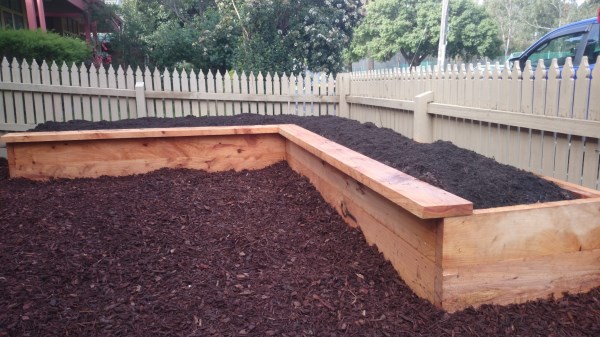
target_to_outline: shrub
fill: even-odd
[[[92,51],[85,41],[75,38],[61,36],[55,33],[46,33],[39,30],[34,31],[28,30],[0,30],[0,56],[4,56],[11,61],[14,56],[18,60],[26,59],[29,61],[35,60],[40,63],[44,60],[48,62],[55,61],[59,64],[65,62],[69,64],[74,62],[79,63],[89,60]]]

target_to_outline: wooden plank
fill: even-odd
[[[109,106],[110,101],[108,96],[102,95],[100,98],[100,108],[101,116],[102,120],[110,120],[111,116],[110,111],[110,104]],[[98,72],[98,82],[100,88],[109,88],[107,75],[107,70],[104,66],[100,65]]]
[[[92,121],[102,121],[102,113],[100,101],[100,97],[98,95],[94,95],[91,99],[91,105]],[[100,88],[98,74],[99,69],[92,65],[90,68],[90,88]]]
[[[90,97],[85,95],[81,97],[82,103],[82,118],[88,121],[92,121],[92,101]],[[82,63],[79,70],[80,79],[80,83],[82,87],[90,87],[90,78],[88,70],[84,63]]]
[[[508,111],[515,112],[519,112],[521,104],[521,87],[523,83],[519,62],[515,61],[513,64],[513,68],[510,74],[509,94],[506,98],[508,101],[507,107]]]
[[[52,119],[46,119],[54,121],[61,122],[65,120],[63,108],[62,98],[61,95],[55,94],[52,97],[53,106],[53,110],[54,114],[53,113]],[[60,87],[61,85],[59,69],[56,63],[52,62],[50,69],[51,81],[53,87]]]
[[[154,87],[154,82],[152,74],[149,69],[150,68],[146,67],[144,73],[144,81],[145,91],[150,90],[159,90],[155,88]],[[155,100],[150,98],[146,97],[146,106],[147,116],[150,117],[157,117],[155,107]]]
[[[35,109],[34,104],[33,97],[32,93],[25,92],[23,95],[24,105],[24,109],[23,113],[25,118],[25,123],[35,124]],[[21,65],[22,81],[24,83],[32,83],[32,72],[30,67],[27,61],[24,59]]]
[[[273,79],[270,73],[268,71],[265,77],[265,95],[273,95]],[[273,104],[266,104],[266,115],[273,115],[274,113],[274,108]]]
[[[39,116],[39,122],[45,122],[53,119],[54,117],[53,106],[54,108],[52,95],[45,93],[43,95],[43,109],[41,112],[42,116]],[[40,68],[41,72],[41,83],[51,85],[51,79],[50,70],[46,61],[43,61]]]
[[[210,93],[217,93],[216,82],[215,77],[212,71],[210,69],[207,74],[207,92]],[[208,110],[207,114],[210,116],[217,116],[218,114],[216,99],[212,99],[208,100]]]
[[[198,77],[193,68],[190,72],[190,92],[197,92],[199,91],[198,86]],[[198,117],[200,116],[200,105],[198,100],[191,100],[191,115]]]
[[[256,78],[256,82],[257,94],[262,97],[264,97],[265,93],[265,81],[264,77],[260,71],[259,72]],[[261,102],[258,103],[258,114],[265,115],[266,113],[266,108],[265,104]]]
[[[142,71],[139,67],[136,67],[135,75],[132,68],[128,65],[126,72],[126,88],[131,90],[131,89],[135,90],[135,84],[139,82],[144,82],[144,75]],[[128,106],[128,112],[130,118],[134,118],[138,117],[141,112],[137,112],[136,100],[132,98],[128,98],[126,99]],[[146,116],[148,116],[148,110],[146,110]],[[145,87],[147,85],[145,82]]]
[[[533,113],[534,86],[534,80],[533,82],[534,74],[530,59],[526,63],[526,64],[522,74],[521,93],[521,105],[519,111],[525,114],[529,114]]]
[[[584,157],[583,170],[582,185],[592,188],[600,189],[599,183],[600,175],[600,140],[597,138],[587,138],[585,141],[585,148]]]
[[[600,220],[598,213],[600,206],[600,198],[585,199],[503,207],[484,210],[475,210],[471,216],[444,218],[443,241],[443,269],[459,266],[489,264],[512,259],[537,257],[559,253],[576,252],[582,250],[600,249]]]
[[[184,81],[184,80],[179,72],[178,72],[176,68],[173,70],[172,77],[172,88],[173,92],[181,92],[182,83],[180,82]],[[182,117],[183,115],[183,104],[182,100],[174,100],[173,103],[173,115],[176,117]],[[186,77],[185,81],[187,81]]]
[[[309,131],[294,125],[281,125],[279,132],[283,136],[368,187],[381,194],[408,211],[422,218],[437,218],[449,216],[472,214],[472,203],[436,187],[432,186],[417,179],[326,139]]]
[[[393,99],[377,98],[362,96],[347,96],[346,101],[351,104],[357,104],[378,107],[392,109],[403,110],[407,110],[414,111],[415,107],[415,101],[399,100]]]
[[[276,71],[273,77],[273,95],[280,96],[281,94],[281,79],[278,73]],[[274,103],[272,104],[273,110],[273,114],[276,115],[281,115],[282,107],[281,103]]]
[[[293,94],[291,95],[264,95],[258,96],[254,94],[243,93],[239,94],[212,93],[192,92],[188,93],[180,92],[171,92],[167,93],[149,90],[144,93],[147,98],[159,98],[182,99],[193,99],[219,101],[246,102],[277,102],[286,103],[290,101],[294,102],[317,103],[339,103],[339,97],[335,96],[305,96]],[[409,105],[411,101],[407,101]],[[411,110],[409,109],[401,109],[404,110]],[[375,99],[378,101],[381,99]]]
[[[582,178],[584,155],[584,149],[583,138],[576,136],[571,136],[570,139],[569,155],[568,168],[568,181],[578,184],[582,184]]]
[[[588,105],[590,94],[590,77],[591,73],[589,67],[587,56],[584,56],[576,72],[576,77],[575,90],[573,100],[573,118],[578,119],[587,119],[588,115]]]
[[[573,100],[575,87],[574,70],[571,58],[568,57],[563,67],[561,74],[560,94],[559,101],[559,105],[558,116],[568,118],[573,118]]]
[[[455,106],[436,103],[430,103],[428,106],[428,113],[438,115],[469,119],[487,122],[546,131],[567,134],[576,134],[580,136],[597,137],[600,133],[600,122],[577,120],[570,118],[566,118],[510,112],[488,109]]]
[[[183,69],[181,75],[181,91],[184,92],[190,92],[190,85],[189,83],[194,81],[194,78],[188,79],[188,75],[185,69]],[[191,103],[189,100],[185,100],[181,102],[182,106],[182,116],[187,116],[191,115]]]
[[[73,107],[73,119],[79,120],[83,119],[82,96],[80,95],[72,95]],[[73,63],[70,70],[71,82],[71,86],[76,87],[82,87],[80,80],[80,76],[78,67]],[[82,65],[83,67],[83,62]]]
[[[350,226],[359,226],[370,244],[375,244],[383,254],[394,266],[400,275],[416,294],[433,302],[436,298],[434,284],[438,270],[435,265],[436,229],[437,220],[422,220],[390,202],[380,195],[359,183],[349,176],[293,143],[287,142],[287,159],[291,168],[308,178],[311,182],[320,192],[326,201],[332,205]]]
[[[164,104],[164,117],[169,118],[174,117],[174,103],[173,99],[177,99],[173,94],[171,75],[166,67],[163,72],[162,89],[164,93],[166,98],[163,100]]]
[[[62,96],[62,106],[64,114],[64,121],[74,120],[73,111],[73,104],[72,95],[65,92]],[[61,68],[60,76],[61,80],[60,85],[63,86],[71,86],[70,79],[70,72],[67,65],[64,61]]]
[[[230,72],[225,72],[223,80],[224,89],[224,93],[226,94],[230,94],[234,92],[232,86],[232,79],[229,73]],[[232,102],[228,102],[227,104],[226,102],[224,109],[223,114],[227,116],[231,116],[234,115],[234,103]]]
[[[529,171],[539,174],[542,174],[543,150],[543,143],[542,132],[537,130],[531,130],[530,135],[530,152]]]
[[[4,89],[0,88],[2,92],[2,96],[4,103],[0,107],[4,108],[3,114],[0,118],[2,118],[1,122],[12,124],[16,124],[16,119],[14,111],[14,100],[12,91],[5,91]],[[3,58],[1,66],[2,67],[1,72],[3,82],[12,82],[11,75],[10,66],[8,61],[5,56]]]
[[[22,124],[26,123],[25,118],[25,110],[23,98],[23,93],[18,91],[13,93],[14,99],[14,106],[16,117],[16,124]],[[13,60],[11,67],[11,76],[13,82],[22,83],[21,71],[20,66],[15,57]]]
[[[216,70],[215,83],[215,92],[221,94],[225,93],[224,92],[224,81],[223,76],[220,71]],[[224,102],[219,100],[216,104],[216,109],[217,115],[222,116],[226,115],[225,114],[225,104]]]
[[[119,119],[127,119],[130,117],[128,111],[127,99],[122,97],[117,98],[113,98],[118,102]],[[117,74],[116,78],[117,88],[120,89],[127,89],[124,69],[119,65],[116,74]]]
[[[257,81],[255,76],[253,72],[251,72],[248,79],[249,81],[249,85],[248,90],[249,88],[249,94],[252,96],[257,96]],[[257,110],[257,104],[250,101],[249,105],[250,109],[249,112],[253,114],[259,113],[261,112]]]
[[[232,92],[230,93],[237,94],[241,93],[241,79],[238,75],[236,71],[234,71],[232,77],[231,81],[232,83]],[[243,107],[241,103],[235,102],[231,104],[231,114],[234,115],[238,115],[242,113],[243,113]]]
[[[554,176],[555,158],[555,141],[556,133],[542,132],[542,155],[541,170],[541,174],[550,176]]]
[[[290,80],[286,74],[287,73],[284,73],[281,79],[281,96],[286,96],[290,94]],[[291,112],[291,103],[288,99],[286,102],[282,102],[282,114],[290,114]]]
[[[110,121],[116,121],[121,119],[119,112],[119,108],[118,99],[115,97],[109,97],[110,117]],[[107,76],[108,83],[108,87],[113,89],[117,89],[117,82],[116,73],[112,65],[109,65],[108,70],[108,78]]]
[[[546,85],[547,89],[546,88],[545,102],[546,106],[545,111],[545,115],[550,116],[558,116],[559,103],[560,83],[560,70],[558,66],[557,59],[553,59],[551,64],[548,70],[547,77],[548,77]]]
[[[199,95],[207,93],[208,91],[206,75],[201,71],[199,71],[199,88],[198,93]],[[207,100],[201,100],[200,105],[201,116],[207,116],[209,113],[209,105]],[[148,91],[145,96],[148,97]]]
[[[11,133],[1,136],[0,140],[7,143],[53,142],[84,140],[140,138],[188,137],[189,136],[212,136],[242,134],[260,134],[277,133],[280,128],[276,125],[262,125],[260,126],[233,126],[211,127],[187,127],[165,128],[130,129],[108,130],[83,130],[77,131],[43,132]]]
[[[530,258],[530,257],[514,259],[495,263],[444,269],[443,274],[442,307],[447,311],[452,312],[472,306],[477,307],[483,304],[497,304],[504,305],[538,299],[546,299],[551,293],[556,298],[560,298],[565,291],[573,294],[587,291],[600,285],[600,249],[549,255]]]
[[[22,177],[32,179],[94,177],[105,175],[118,176],[145,173],[165,167],[199,169],[211,172],[231,170],[260,169],[285,159],[285,142],[278,134],[248,135],[235,135],[215,136],[161,138],[84,140],[69,142],[29,143],[12,143],[15,153],[15,169],[10,172],[12,177]],[[116,147],[120,151],[113,151]]]
[[[562,181],[566,181],[568,178],[567,171],[568,173],[568,160],[570,143],[569,136],[562,134],[556,134],[555,140],[556,144],[554,173],[554,177]]]

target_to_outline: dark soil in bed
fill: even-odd
[[[269,116],[245,114],[240,116],[216,117],[146,118],[106,122],[71,121],[66,123],[50,122],[36,126],[35,131],[50,131],[133,128],[241,125],[276,124],[296,124],[381,162],[473,202],[476,209],[572,199],[571,194],[555,185],[532,174],[507,165],[500,164],[493,160],[456,146],[449,142],[438,141],[431,144],[423,144],[417,143],[389,129],[379,128],[371,123],[362,124],[351,120],[329,116],[315,117],[301,117],[288,115]]]
[[[165,169],[137,176],[35,182],[21,179],[7,180],[6,159],[0,162],[0,336],[600,336],[600,288],[584,294],[508,306],[489,306],[448,314],[417,298],[376,250],[366,244],[359,230],[348,227],[305,178],[296,174],[284,163],[256,171],[209,173],[199,171]]]

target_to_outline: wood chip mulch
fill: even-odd
[[[417,298],[376,250],[366,244],[359,230],[348,227],[305,178],[296,174],[284,162],[262,170],[210,174],[201,171],[164,169],[143,175],[39,182],[7,179],[6,160],[0,162],[0,336],[600,336],[600,289],[558,300],[549,299],[508,306],[489,306],[448,314]]]

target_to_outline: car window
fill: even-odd
[[[592,29],[590,32],[583,55],[588,57],[589,64],[595,64],[597,59],[600,54],[600,24],[594,24]]]
[[[567,57],[575,58],[577,48],[585,32],[577,32],[575,33],[561,36],[548,41],[539,46],[531,53],[527,59],[531,60],[532,66],[536,65],[539,59],[543,59],[546,67],[550,66],[551,60],[556,57],[559,66],[563,66]]]

